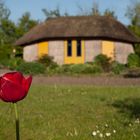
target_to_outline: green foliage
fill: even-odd
[[[101,10],[99,6],[98,2],[94,1],[92,5],[91,4],[91,8],[86,9],[82,7],[79,5],[78,4],[79,14],[78,15],[84,16],[82,15],[87,16],[92,16],[90,15],[95,16],[97,15],[102,16],[106,16],[111,17],[117,19],[117,17],[115,13],[115,11],[109,9],[105,9],[105,11],[101,12]]]
[[[53,68],[57,67],[57,63],[56,63],[52,60],[55,59],[51,56],[47,55],[43,55],[38,61],[40,63],[46,66],[46,67],[50,67]]]
[[[94,62],[101,67],[104,71],[105,72],[109,72],[111,69],[111,58],[110,58],[103,54],[100,54],[96,56]]]
[[[128,57],[127,61],[128,63],[127,64],[129,68],[133,68],[138,67],[140,66],[140,58],[137,54],[133,54],[131,53]]]
[[[4,69],[2,68],[7,69],[8,69],[9,59],[5,58],[1,59],[0,60],[0,69]]]
[[[29,12],[25,12],[19,20],[19,21],[17,25],[16,32],[17,39],[18,38],[22,36],[32,28],[39,23],[37,22],[39,21],[32,19],[31,20],[31,16]]]
[[[12,70],[16,70],[17,66],[21,64],[22,62],[23,64],[23,59],[19,58],[13,58],[9,59],[4,59],[0,60],[1,69],[2,68],[6,68]]]
[[[135,1],[130,5],[132,6],[128,6],[127,10],[126,15],[130,20],[131,23],[128,27],[131,31],[135,33],[139,38],[140,36],[140,2],[139,1]],[[134,47],[135,53],[139,55],[140,57],[140,44],[135,44]]]
[[[72,73],[76,73],[87,74],[92,74],[101,73],[102,72],[102,68],[100,66],[87,64],[74,64],[76,65],[71,65],[70,70]]]
[[[51,10],[45,9],[47,8],[42,9],[42,11],[46,18],[46,20],[50,18],[59,17],[65,16],[69,16],[69,15],[66,11],[63,15],[60,11],[60,8],[57,6],[55,9]]]
[[[12,52],[12,46],[7,44],[3,45],[0,45],[0,60],[5,59],[10,59]]]
[[[120,64],[119,62],[114,61],[112,64],[112,68],[111,68],[113,73],[116,74],[121,74],[121,72],[123,72],[126,68],[124,64]]]
[[[16,70],[17,67],[23,63],[24,63],[23,59],[21,58],[11,58],[10,60],[9,58],[8,64],[8,68],[11,70]]]
[[[101,73],[102,72],[102,68],[99,66],[94,64],[90,64],[86,63],[87,64],[76,64],[64,65],[57,67],[56,68],[53,72],[57,74],[94,74]]]
[[[126,15],[130,20],[132,25],[134,25],[139,26],[140,24],[140,1],[134,0],[136,1],[132,1],[134,2],[130,4],[132,5],[128,6],[127,10]]]
[[[17,70],[23,73],[27,74],[31,74],[36,75],[37,74],[41,74],[45,73],[46,67],[44,65],[37,62],[25,62],[21,63],[20,65],[18,65],[16,70]]]
[[[1,45],[5,44],[9,44],[8,45],[15,41],[16,39],[16,25],[14,24],[15,23],[8,19],[2,19],[1,22],[0,35],[1,39],[0,37],[0,43]]]
[[[70,70],[70,66],[73,64],[64,64],[64,65],[57,67],[54,72],[60,74],[64,74],[71,73]]]
[[[112,17],[116,19],[117,19],[117,15],[116,17],[115,12],[110,10],[111,9],[106,9],[104,12],[104,16],[107,16]]]
[[[43,9],[42,10],[42,11],[46,17],[46,19],[54,17],[60,17],[61,15],[59,7],[55,7],[57,8],[53,10]]]
[[[10,15],[11,12],[10,11],[4,4],[2,0],[0,0],[0,21],[3,19],[8,19]]]

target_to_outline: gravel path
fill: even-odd
[[[94,76],[82,76],[78,77],[64,76],[55,76],[47,77],[39,76],[35,76],[33,79],[33,83],[35,84],[39,84],[54,85],[52,84],[61,85],[87,85],[104,86],[140,86],[140,78],[129,78],[117,77],[101,76],[100,77]]]
[[[47,76],[49,77],[45,76],[33,76],[33,84],[38,85],[42,85],[40,84],[47,85],[56,85],[54,84],[59,85],[86,85],[103,86],[140,86],[140,78],[126,78],[118,76],[113,76],[115,77],[111,76],[78,76],[80,77],[72,76]],[[9,70],[0,70],[0,75],[4,73],[9,72]]]

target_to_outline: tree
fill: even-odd
[[[127,8],[126,16],[130,19],[132,25],[135,25],[140,26],[140,1],[133,0],[133,2],[130,7],[129,5]]]
[[[91,11],[90,15],[100,15],[99,7],[98,3],[94,2],[93,5],[92,9],[91,7]]]
[[[87,9],[88,8],[81,7],[83,6],[77,5],[77,6],[79,10],[78,16],[79,15],[84,16],[97,15],[101,15],[101,14],[99,10],[99,6],[97,2],[93,2],[93,3],[92,7]]]
[[[96,15],[105,16],[109,16],[114,18],[117,19],[117,16],[116,16],[114,11],[109,9],[104,9],[106,10],[102,13],[100,10],[98,3],[95,1],[94,0],[92,7],[89,9],[84,8],[78,5],[78,8],[80,12],[79,11],[79,15],[83,16],[81,15],[89,16],[91,16],[94,15],[92,16]]]
[[[109,16],[114,18],[117,19],[117,15],[116,17],[115,12],[108,9],[107,8],[104,12],[104,16]]]
[[[19,21],[17,25],[17,29],[16,34],[17,38],[21,37],[22,36],[32,28],[39,23],[39,21],[31,19],[31,16],[29,12],[25,12],[19,20]]]
[[[49,10],[44,8],[43,10],[42,8],[42,11],[44,14],[46,18],[46,20],[50,18],[60,17],[69,16],[69,15],[66,11],[63,15],[60,11],[60,8],[58,6],[53,10]]]
[[[1,40],[1,44],[5,44],[4,43],[6,44],[14,42],[16,38],[15,31],[16,33],[16,27],[14,23],[15,22],[11,22],[13,21],[7,19],[3,19],[2,21],[1,19],[1,26],[0,30]]]
[[[10,11],[7,7],[6,8],[2,0],[0,0],[0,21],[3,19],[8,19],[10,15],[11,12]]]
[[[61,16],[59,8],[57,6],[57,8],[53,10],[43,9],[42,10],[43,14],[44,13],[46,17],[46,19],[54,17],[60,17]]]
[[[126,13],[126,15],[129,19],[130,21],[130,25],[127,27],[132,31],[139,37],[140,37],[140,2],[135,0],[131,5],[132,6],[128,6]],[[137,45],[134,45],[134,49],[137,55],[138,54],[140,57],[140,45],[139,44],[135,44]]]
[[[15,32],[15,24],[10,20],[9,19],[10,14],[10,10],[6,7],[5,6],[3,2],[3,1],[0,0],[0,60],[7,58],[9,58],[12,51],[12,48],[10,44],[12,44],[12,43],[15,39],[14,40]]]

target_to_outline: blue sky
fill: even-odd
[[[114,10],[118,18],[118,20],[127,25],[128,23],[129,25],[129,21],[125,16],[126,10],[129,5],[131,4],[131,0],[4,0],[6,6],[11,10],[11,14],[10,18],[16,22],[17,22],[18,18],[20,18],[21,17],[23,13],[27,11],[31,13],[32,18],[42,20],[46,19],[42,11],[43,8],[48,8],[46,9],[52,10],[59,6],[61,13],[64,13],[66,10],[70,15],[74,15],[80,12],[78,6],[82,7],[83,9],[87,9],[87,10],[91,8],[94,2],[98,3],[100,11],[102,12],[106,9]]]

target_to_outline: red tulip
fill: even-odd
[[[25,79],[23,75],[21,74],[23,73],[17,72],[10,72],[5,74],[1,77],[0,78],[0,99],[1,99],[6,102],[9,102],[16,103],[16,102],[21,100],[26,97],[27,94],[30,87],[32,81],[32,77],[30,75],[29,77]]]

